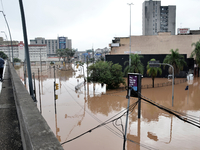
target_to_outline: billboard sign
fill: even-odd
[[[160,67],[160,65],[159,61],[149,61],[149,67]]]
[[[131,50],[131,54],[141,54],[141,51],[132,51]],[[130,51],[124,51],[124,54],[129,54],[130,52]]]
[[[119,47],[120,46],[119,43],[111,43],[111,47]]]
[[[138,97],[138,92],[137,94],[138,90],[138,75],[136,74],[128,74],[128,86],[131,90],[130,97]],[[128,89],[127,93],[128,95],[128,91],[129,91]]]
[[[177,33],[180,34],[190,34],[190,28],[178,28],[178,29]]]
[[[59,37],[59,49],[65,49],[66,47],[66,37]]]

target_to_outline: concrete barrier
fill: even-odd
[[[12,84],[15,102],[17,110],[20,127],[21,136],[23,147],[24,150],[63,150],[63,147],[62,147],[52,131],[43,117],[40,113],[35,103],[34,103],[27,90],[21,81],[18,75],[13,67],[11,63],[9,63],[9,67],[11,75]]]

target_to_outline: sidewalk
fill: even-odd
[[[23,149],[21,140],[20,129],[17,114],[14,98],[13,93],[12,85],[10,75],[10,71],[7,69],[10,67],[6,66],[9,64],[6,64],[4,79],[2,85],[2,89],[0,93],[0,149],[3,150],[21,150]]]

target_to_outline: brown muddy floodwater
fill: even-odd
[[[39,110],[58,139],[62,143],[74,138],[83,133],[90,130],[119,113],[127,108],[128,101],[125,97],[127,92],[122,90],[106,90],[105,84],[102,88],[100,84],[83,84],[79,90],[75,91],[75,86],[83,81],[83,70],[79,67],[77,70],[74,66],[75,72],[69,71],[64,71],[56,70],[56,81],[59,85],[59,90],[56,91],[58,98],[55,106],[54,99],[53,85],[54,79],[54,71],[52,67],[48,66],[42,66],[42,72],[40,78],[41,102],[41,107],[40,105],[39,92],[38,69],[41,66],[32,66],[32,72],[35,72],[36,80],[36,86],[38,105]],[[195,150],[200,149],[200,128],[197,127],[179,119],[175,116],[148,103],[142,100],[141,107],[141,119],[137,119],[138,106],[135,107],[132,112],[129,113],[129,119],[127,131],[127,138],[130,140],[126,142],[126,149],[129,150],[157,149],[172,150]],[[141,94],[161,105],[181,113],[186,113],[200,124],[200,78],[195,77],[193,81],[181,83],[174,86],[174,105],[172,108],[172,85],[156,88],[142,89]],[[120,124],[122,123],[124,129],[126,116],[123,116],[121,120],[120,119],[116,122],[107,124],[107,126],[100,127],[74,140],[62,145],[65,150],[123,150],[123,137],[121,131],[122,129]],[[23,83],[24,81],[23,67],[16,69]],[[155,83],[161,83],[168,82],[168,79],[164,78],[155,79]],[[142,84],[151,84],[151,78],[142,78]],[[133,104],[138,100],[135,98],[131,98],[130,104]],[[188,84],[189,86],[189,90],[184,90]],[[113,118],[119,117],[122,113],[115,117]]]

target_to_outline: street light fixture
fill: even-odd
[[[12,50],[12,58],[11,62],[13,62],[13,50],[12,39],[10,29],[7,21],[6,16],[3,11],[0,11],[3,15],[8,29],[10,37],[11,44]]]
[[[8,39],[6,33],[3,31],[0,32],[3,33],[4,33],[6,38],[7,43],[8,41]],[[10,48],[8,46],[9,52],[9,60],[10,58]]]
[[[124,137],[123,150],[125,150],[125,146],[127,133],[127,129],[128,119],[129,111],[130,99],[130,95],[131,91],[132,90],[128,89],[129,91],[128,98],[129,96],[128,101],[127,110],[126,119],[125,130]],[[129,46],[130,50],[129,57],[129,69],[131,66],[131,5],[133,5],[133,3],[127,3],[130,7],[130,45]]]
[[[131,65],[131,55],[130,57],[131,53],[131,5],[133,5],[133,3],[127,3],[130,7],[130,43],[129,48],[130,48],[129,61],[129,68]]]
[[[25,16],[24,11],[23,4],[22,0],[19,0],[20,12],[21,12],[22,24],[24,38],[25,52],[26,58],[25,56],[26,60],[28,73],[29,85],[29,91],[31,96],[34,101],[35,103],[36,101],[36,99],[33,91],[32,78],[31,70],[30,59],[29,54],[28,43],[27,34],[26,27]]]

